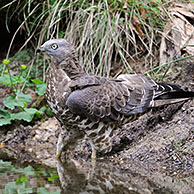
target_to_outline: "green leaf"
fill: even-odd
[[[27,112],[26,113],[34,115],[35,113],[40,112],[35,108],[25,108],[23,109]]]
[[[32,79],[32,82],[36,84],[41,84],[46,83],[41,80],[37,78],[36,79]]]
[[[10,182],[6,184],[5,187],[5,194],[12,194],[16,193],[17,189],[17,186],[15,182]]]
[[[2,176],[8,172],[12,171],[13,167],[14,168],[11,163],[12,162],[5,162],[1,160],[0,161],[0,176]]]
[[[36,89],[35,88],[36,93],[40,96],[44,95],[46,90],[46,83],[41,83],[43,84],[37,84]]]
[[[25,183],[19,184],[14,183],[16,182],[10,182],[6,184],[5,189],[5,194],[15,194],[17,193],[22,194],[26,194],[33,193],[33,189],[31,188],[25,188]]]
[[[15,168],[12,164],[11,162],[5,162],[1,160],[0,161],[0,176],[2,176],[4,173],[5,171],[6,173],[9,172],[20,173],[26,175],[26,176],[31,175],[36,175],[36,173],[33,167],[32,166],[28,166],[24,168]],[[3,174],[1,174],[2,172]]]
[[[6,107],[11,109],[12,111],[16,106],[20,107],[22,107],[26,106],[26,102],[31,102],[31,95],[27,94],[20,93],[20,91],[17,91],[16,94],[16,96],[10,96],[6,98],[4,98],[3,102]]]
[[[13,85],[17,85],[25,82],[28,82],[28,79],[23,77],[24,76],[17,75],[13,76],[15,75],[11,75],[11,79],[10,80],[10,75],[8,74],[4,74],[4,75],[0,77],[0,83],[2,83],[9,86],[11,85],[11,82]],[[11,81],[12,79],[12,82]]]
[[[12,82],[13,85],[23,84],[21,83],[28,82],[28,79],[23,77],[19,75],[14,75],[4,74],[4,75],[0,77],[0,83],[2,83],[8,86],[10,86]],[[10,78],[11,75],[11,80]]]
[[[29,180],[26,176],[23,175],[21,176],[15,180],[17,184],[19,183],[23,183],[27,184]]]
[[[11,122],[12,118],[3,118],[5,119],[0,119],[0,126],[7,125],[7,124],[11,124]]]
[[[22,93],[18,90],[16,94],[16,97],[18,101],[27,102],[31,102],[31,95],[30,94],[26,94]]]
[[[11,114],[11,119],[14,120],[23,120],[29,122],[31,122],[34,116],[33,114],[30,114],[24,111],[25,112],[22,112]]]
[[[53,116],[53,114],[50,108],[48,107],[46,110],[46,114],[49,116]]]
[[[0,109],[0,119],[1,117],[6,118],[10,118],[10,112],[7,111],[1,108]],[[43,107],[42,106],[42,108],[43,108]]]
[[[12,120],[16,119],[19,120],[23,120],[29,122],[31,122],[34,117],[35,114],[42,114],[42,111],[40,111],[35,108],[24,108],[24,111],[23,112],[15,113],[16,114],[11,114],[11,116]]]
[[[49,194],[49,193],[46,188],[42,187],[41,187],[39,188],[38,189],[38,194]]]
[[[4,75],[0,77],[0,83],[2,83],[9,86],[10,84],[11,86],[11,82],[10,77],[8,74],[4,74]]]
[[[41,107],[39,111],[43,113],[44,112],[47,110],[46,106],[42,106],[44,107]]]
[[[13,85],[17,85],[22,83],[27,82],[27,79],[22,76],[18,75],[14,76],[13,75],[11,76]]]
[[[24,109],[28,114],[35,115],[35,113],[38,118],[42,118],[43,111],[42,110],[38,110],[35,108],[27,108],[29,109],[26,108]]]
[[[16,101],[15,96],[10,96],[6,98],[4,98],[3,103],[6,107],[11,109],[12,111],[15,107],[16,105],[17,107],[17,99]]]
[[[59,178],[57,174],[55,173],[53,173],[51,177],[48,177],[48,181],[54,182],[56,178],[57,180]]]
[[[46,83],[41,80],[37,78],[36,79],[32,79],[32,82],[36,84],[36,93],[40,96],[44,95],[46,88]]]
[[[22,169],[22,168],[12,170],[14,171],[12,172],[21,173],[28,176],[29,175],[36,175],[34,168],[31,166],[27,166],[29,167],[26,167]]]

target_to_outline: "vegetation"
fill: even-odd
[[[8,124],[11,124],[12,119],[13,120],[23,120],[29,122],[36,116],[38,118],[42,118],[43,113],[51,114],[47,107],[46,106],[42,106],[38,111],[37,106],[42,96],[44,95],[46,87],[46,83],[37,78],[36,79],[32,79],[31,80],[30,75],[26,76],[24,76],[26,73],[27,67],[26,65],[22,65],[20,66],[21,70],[18,74],[14,75],[13,76],[10,72],[9,65],[10,61],[8,60],[3,60],[3,64],[7,67],[5,71],[4,69],[4,74],[0,78],[0,83],[2,83],[8,86],[11,90],[10,94],[9,96],[4,98],[3,103],[6,109],[0,108],[0,126]],[[22,91],[26,88],[29,88],[34,86],[37,96],[36,100],[32,103],[32,97],[30,94],[26,94]]]
[[[49,59],[40,59],[39,55],[35,55],[35,51],[38,45],[51,38],[57,38],[64,37],[75,45],[80,55],[80,62],[86,71],[90,73],[106,76],[114,76],[124,72],[135,73],[136,69],[135,62],[140,58],[144,57],[145,74],[159,79],[163,79],[169,70],[173,62],[185,60],[185,58],[174,60],[165,64],[158,63],[158,54],[160,39],[165,24],[169,16],[166,8],[173,2],[169,1],[155,0],[151,1],[145,0],[102,0],[98,1],[94,0],[90,1],[82,0],[71,1],[61,0],[50,0],[46,1],[26,0],[14,0],[0,8],[0,10],[6,10],[6,17],[5,21],[7,30],[10,29],[9,22],[17,16],[19,25],[11,41],[6,57],[0,70],[1,75],[0,82],[11,88],[11,95],[5,98],[3,102],[5,108],[0,110],[0,125],[10,124],[12,120],[21,119],[29,122],[35,117],[41,118],[44,112],[50,114],[48,109],[45,105],[38,107],[37,105],[45,91],[45,84],[47,72],[49,68]],[[25,56],[22,61],[28,61],[29,66],[23,62],[21,66],[18,61],[17,68],[10,67],[12,63],[10,56],[10,52],[18,33],[22,33],[26,40],[16,54],[15,59],[19,60],[18,57]],[[36,90],[37,98],[32,104],[32,99],[30,95],[26,93],[27,88],[32,88]],[[30,55],[23,53],[30,50]],[[13,68],[16,75],[12,74]],[[175,71],[180,71],[178,67]]]
[[[54,1],[53,0],[40,2],[34,0],[30,1],[23,1],[13,1],[2,8],[8,9],[6,21],[7,27],[9,30],[9,22],[16,13],[18,15],[18,19],[21,24],[13,37],[10,47],[12,46],[15,35],[21,31],[25,32],[26,40],[20,49],[21,50],[28,44],[34,47],[34,49],[44,41],[50,38],[59,37],[64,37],[76,45],[80,54],[82,63],[84,67],[88,72],[95,73],[100,75],[109,76],[112,68],[116,63],[117,66],[124,65],[125,71],[133,73],[134,71],[129,63],[131,60],[135,62],[138,57],[145,56],[145,64],[153,65],[154,54],[155,54],[153,49],[158,49],[159,37],[168,15],[165,7],[169,6],[169,1],[163,1],[159,0],[155,1],[145,1],[141,0],[137,1],[132,0],[128,1],[115,0],[85,1],[86,0],[68,1],[60,0]],[[8,58],[10,49],[9,50],[6,58]],[[13,14],[13,8],[15,11]]]
[[[37,167],[36,169],[31,166],[28,166],[24,168],[15,168],[12,164],[11,162],[5,162],[1,160],[0,159],[0,164],[1,168],[0,173],[0,177],[6,176],[7,173],[12,174],[11,178],[12,177],[16,177],[11,181],[13,182],[9,182],[6,184],[4,189],[0,189],[1,194],[8,194],[25,193],[50,194],[60,194],[62,190],[58,189],[58,190],[54,192],[50,192],[44,187],[45,185],[44,181],[45,182],[47,179],[47,184],[51,184],[49,185],[52,186],[52,183],[56,182],[57,179],[58,181],[58,176],[56,172],[51,168],[46,169],[41,166]],[[32,180],[32,178],[34,183],[37,183],[38,187],[33,189],[30,185],[30,180]]]

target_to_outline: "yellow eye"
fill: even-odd
[[[55,50],[58,48],[58,45],[56,44],[52,44],[51,47],[54,51]]]

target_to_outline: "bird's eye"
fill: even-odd
[[[54,51],[55,50],[58,48],[58,45],[56,44],[52,44],[51,47]]]

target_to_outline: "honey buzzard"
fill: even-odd
[[[177,86],[172,84],[157,83],[148,77],[136,74],[123,74],[114,79],[87,74],[82,68],[79,62],[77,52],[73,45],[64,39],[52,39],[44,43],[41,47],[37,49],[37,52],[44,52],[51,56],[54,61],[51,65],[50,71],[47,83],[46,95],[46,99],[54,115],[59,121],[61,125],[61,131],[58,139],[57,148],[57,155],[60,159],[62,152],[65,152],[66,156],[68,156],[68,152],[75,148],[77,141],[86,135],[90,142],[92,149],[92,158],[96,158],[96,152],[100,151],[105,153],[111,151],[111,138],[116,127],[121,126],[128,122],[133,121],[153,107],[182,101],[194,96],[194,92],[190,92],[184,91]]]

